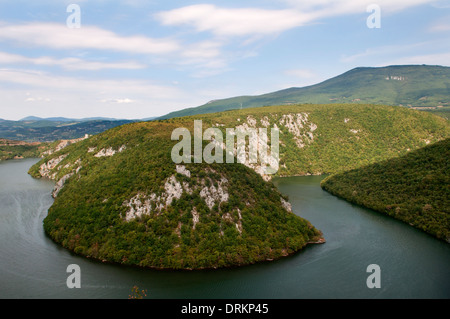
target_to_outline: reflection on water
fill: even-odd
[[[45,236],[41,225],[52,202],[50,194],[54,184],[49,181],[32,179],[26,172],[37,159],[27,160],[15,160],[0,163],[0,298],[128,298],[134,285],[147,290],[148,298],[378,298],[450,298],[450,246],[402,223],[371,211],[354,206],[323,191],[319,185],[321,176],[280,178],[273,181],[281,192],[289,196],[294,212],[308,220],[325,234],[326,244],[309,246],[300,253],[277,261],[230,269],[195,271],[159,271],[101,263],[74,255],[58,246]],[[369,289],[366,285],[367,274],[366,269],[369,264],[378,264],[381,269],[381,289]],[[81,269],[81,289],[67,289],[66,280],[69,275],[66,271],[69,264],[78,264]]]

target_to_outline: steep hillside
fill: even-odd
[[[267,128],[269,143],[271,128],[277,127],[279,131],[279,146],[280,158],[277,176],[283,176],[336,173],[377,162],[386,159],[403,155],[408,152],[446,138],[450,135],[450,127],[446,120],[428,113],[399,107],[372,105],[330,104],[326,105],[305,105],[275,106],[238,110],[233,110],[215,114],[210,114],[165,120],[172,123],[189,120],[202,119],[204,130],[208,127],[215,127],[219,129],[226,135],[226,128],[244,127],[253,128]],[[246,163],[255,170],[259,171],[261,165]]]
[[[310,242],[317,242],[321,235],[313,226],[290,211],[290,205],[269,180],[273,175],[264,174],[262,162],[252,163],[247,159],[241,165],[233,159],[233,163],[173,163],[171,156],[173,146],[179,143],[170,136],[175,129],[186,128],[194,135],[194,120],[202,120],[202,132],[209,128],[216,128],[226,136],[228,128],[267,129],[268,146],[273,149],[272,129],[279,129],[280,161],[275,175],[289,175],[334,173],[405,154],[409,151],[449,137],[449,127],[446,120],[430,114],[397,107],[365,105],[304,105],[265,107],[159,121],[135,123],[117,127],[69,146],[46,157],[30,169],[31,176],[52,178],[57,182],[53,194],[56,199],[44,222],[45,231],[57,242],[79,254],[108,261],[159,268],[205,268],[249,264],[257,261],[277,258],[297,251]],[[203,141],[203,150],[212,144],[224,147],[217,135]],[[224,151],[220,158],[227,157]]]
[[[321,104],[338,103],[399,105],[407,107],[424,107],[429,110],[446,116],[450,107],[450,67],[419,65],[408,65],[404,66],[392,66],[375,68],[363,67],[353,69],[343,74],[315,85],[299,88],[291,88],[271,93],[255,96],[243,96],[211,101],[204,105],[197,107],[185,109],[165,115],[161,119],[217,112],[234,109],[257,107],[272,105],[285,105],[303,103]]]
[[[44,159],[31,168],[30,173],[35,177],[44,176],[57,181],[53,194],[55,200],[44,222],[44,230],[55,241],[78,254],[98,259],[125,264],[161,268],[191,269],[224,267],[249,264],[259,261],[279,258],[298,251],[308,243],[320,241],[322,235],[310,223],[291,212],[290,204],[276,189],[272,183],[264,181],[258,174],[241,164],[175,164],[171,159],[171,150],[175,142],[170,139],[171,132],[180,125],[190,123],[147,123],[143,122],[118,127],[67,147]]]
[[[327,191],[335,195],[343,198],[353,203],[364,206],[403,221],[436,237],[450,242],[450,167],[449,163],[450,153],[450,139],[447,139],[406,154],[407,155],[328,177],[323,181],[321,186]]]

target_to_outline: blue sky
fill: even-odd
[[[31,115],[43,117],[63,116],[77,118],[97,116],[136,119],[163,115],[179,109],[201,105],[211,100],[241,95],[255,95],[292,87],[298,87],[315,84],[359,66],[381,66],[397,64],[417,64],[450,65],[450,0],[328,0],[192,1],[152,1],[136,0],[126,1],[90,0],[78,1],[46,0],[40,1],[0,0],[0,118],[15,120]],[[66,21],[73,14],[65,9],[71,4],[78,4],[80,9],[80,28],[70,28]],[[367,21],[374,11],[366,11],[370,4],[376,4],[380,10],[380,28],[368,28]]]

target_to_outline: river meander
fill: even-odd
[[[34,179],[26,173],[36,159],[1,161],[0,169],[0,298],[112,298],[127,299],[134,285],[147,290],[148,298],[282,298],[287,299],[312,298],[450,298],[450,245],[400,222],[372,211],[350,204],[327,193],[320,188],[321,176],[278,178],[273,181],[280,191],[289,196],[294,212],[305,218],[322,231],[327,242],[321,245],[311,245],[295,255],[271,262],[267,262],[239,268],[201,271],[162,271],[127,267],[98,262],[74,255],[57,245],[44,235],[42,223],[53,200],[50,195],[54,182]],[[78,264],[81,270],[81,289],[68,289],[66,283],[69,274],[65,271],[70,264]],[[371,274],[366,271],[369,264],[379,264],[381,288],[368,289],[366,279]]]

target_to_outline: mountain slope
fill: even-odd
[[[183,121],[189,120],[202,119],[204,128],[209,127],[218,127],[226,136],[226,128],[233,128],[241,126],[252,128],[267,128],[270,137],[270,128],[278,127],[280,131],[279,138],[280,165],[276,176],[285,176],[315,174],[330,174],[363,166],[383,160],[407,154],[408,152],[443,139],[449,136],[450,132],[448,121],[444,119],[428,113],[401,107],[372,105],[332,104],[322,105],[303,105],[275,106],[234,110],[224,112],[186,117]],[[258,171],[259,165],[248,165]],[[181,119],[168,119],[174,123]]]
[[[277,258],[297,251],[308,243],[320,240],[321,233],[303,219],[290,212],[289,204],[262,172],[260,163],[205,163],[175,164],[171,158],[171,149],[177,143],[170,138],[175,129],[184,127],[193,132],[194,120],[202,120],[203,130],[214,126],[225,133],[227,128],[278,128],[280,133],[280,160],[277,175],[315,174],[337,172],[405,154],[412,150],[443,139],[450,135],[448,121],[430,114],[398,107],[365,105],[307,105],[279,106],[240,110],[160,121],[133,123],[114,128],[71,145],[44,158],[29,170],[33,177],[47,177],[57,181],[53,194],[55,199],[44,222],[45,230],[53,240],[78,254],[120,263],[162,268],[205,268],[249,264],[257,261]]]
[[[412,152],[402,157],[389,160],[328,177],[321,184],[322,188],[331,193],[353,203],[378,211],[403,221],[436,237],[450,242],[450,167],[449,163],[450,153],[450,138]]]
[[[170,140],[171,132],[182,123],[147,123],[143,122],[118,127],[67,147],[42,160],[30,170],[31,175],[52,178],[58,181],[53,194],[55,200],[44,222],[44,230],[55,241],[78,254],[102,260],[145,267],[187,269],[214,268],[250,264],[258,261],[279,258],[299,250],[308,243],[318,241],[322,235],[310,223],[291,212],[290,206],[272,183],[266,182],[252,170],[240,164],[196,164],[176,165],[171,159],[171,149],[176,142]]]
[[[280,105],[304,103],[320,104],[335,103],[341,103],[399,105],[414,107],[434,107],[438,111],[448,110],[450,106],[450,67],[419,65],[408,65],[404,66],[392,66],[375,68],[363,67],[353,69],[343,74],[315,85],[299,88],[292,88],[257,96],[242,96],[212,101],[199,107],[189,108],[167,114],[162,119],[199,114],[211,113],[234,109],[257,107],[271,105]]]

